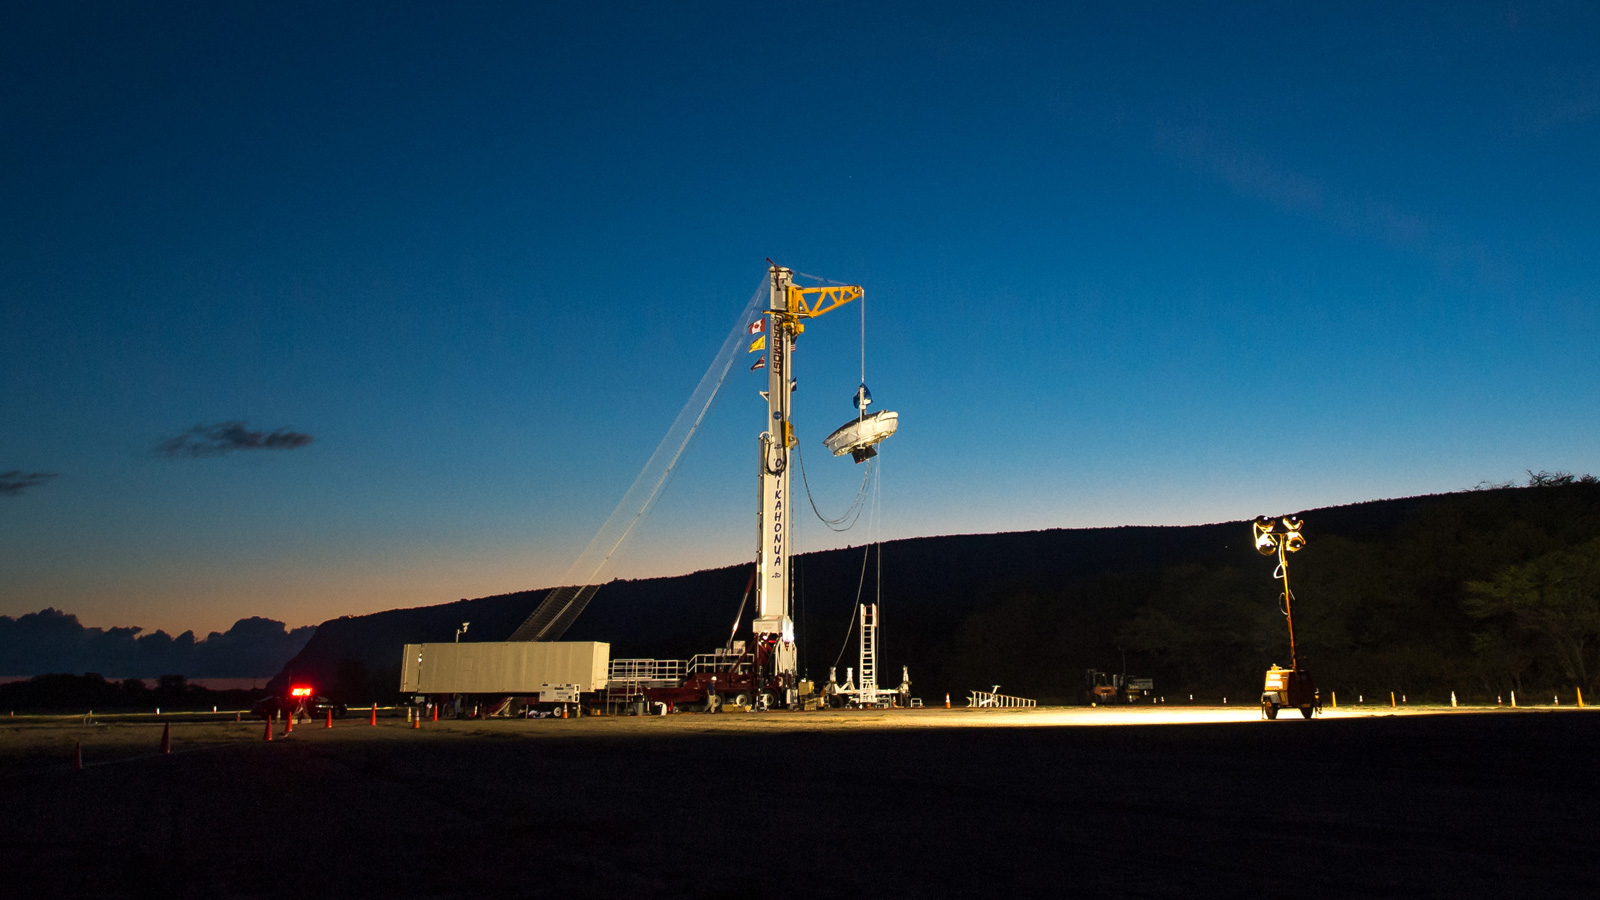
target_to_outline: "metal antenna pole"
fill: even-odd
[[[1289,582],[1289,571],[1287,565],[1286,547],[1287,541],[1280,540],[1278,544],[1278,555],[1282,574],[1284,593],[1285,611],[1291,648],[1291,669],[1298,671],[1297,655],[1292,617],[1292,595]]]
[[[1292,620],[1292,596],[1287,559],[1289,554],[1299,551],[1305,545],[1305,539],[1301,532],[1302,522],[1295,517],[1287,516],[1275,521],[1267,517],[1261,517],[1253,522],[1254,547],[1264,556],[1276,555],[1279,562],[1278,570],[1275,575],[1281,578],[1283,587],[1283,611],[1287,619],[1291,650],[1291,669],[1298,671],[1297,651]]]

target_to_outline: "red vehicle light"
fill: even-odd
[[[296,686],[291,689],[290,695],[294,697],[310,697],[312,694],[312,688],[303,686]]]

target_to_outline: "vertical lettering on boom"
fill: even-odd
[[[773,572],[771,577],[775,578],[780,577],[783,564],[782,550],[783,516],[783,503],[781,486],[774,489],[773,526],[773,541],[772,545],[773,561]]]

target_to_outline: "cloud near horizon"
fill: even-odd
[[[21,470],[12,470],[5,472],[0,472],[0,496],[16,496],[31,488],[36,487],[56,477],[58,473],[42,472],[25,473]]]
[[[191,678],[271,677],[302,649],[316,630],[315,625],[289,629],[281,621],[260,617],[241,618],[226,632],[212,632],[200,639],[190,630],[174,637],[161,630],[147,633],[140,626],[85,627],[75,615],[50,608],[14,618],[0,614],[0,676],[96,672],[112,678],[152,678],[168,674],[181,674]]]
[[[230,421],[209,425],[198,425],[189,431],[161,442],[155,449],[156,455],[177,458],[193,458],[219,456],[238,450],[285,450],[303,447],[314,441],[311,435],[282,428],[269,432],[249,430],[245,421]]]

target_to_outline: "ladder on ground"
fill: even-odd
[[[968,706],[976,708],[1036,708],[1037,700],[998,693],[999,685],[995,685],[993,691],[969,691]]]

